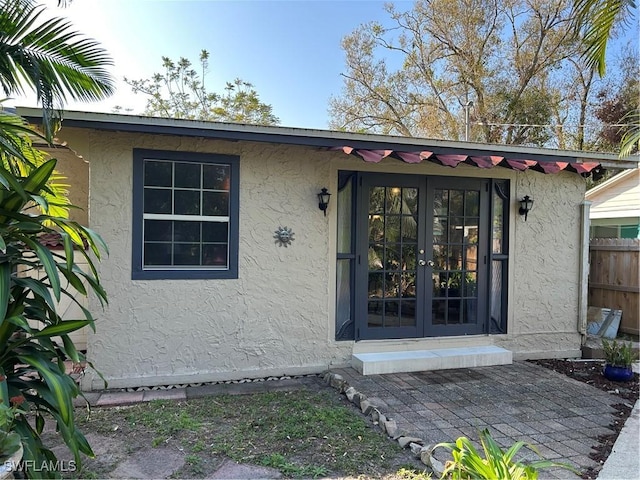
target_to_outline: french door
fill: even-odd
[[[488,308],[487,304],[489,225],[489,180],[459,178],[380,174],[363,174],[360,178],[357,218],[355,302],[356,318],[356,339],[408,338],[478,334],[487,331]]]

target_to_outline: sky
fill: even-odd
[[[116,80],[116,94],[100,103],[69,103],[65,109],[111,113],[116,105],[130,109],[133,114],[142,114],[146,101],[145,96],[133,93],[122,77],[137,79],[148,78],[161,69],[163,55],[175,60],[184,56],[197,65],[200,51],[205,48],[210,54],[206,84],[209,91],[221,92],[226,82],[238,77],[253,84],[262,102],[272,105],[274,114],[279,117],[283,126],[326,129],[329,121],[328,107],[330,98],[340,94],[343,84],[341,73],[345,71],[344,54],[340,46],[342,38],[369,21],[389,22],[383,1],[371,0],[73,0],[64,8],[59,8],[56,0],[42,0],[52,15],[69,18],[76,30],[98,41],[109,53],[116,64],[111,70]],[[14,106],[36,106],[34,98],[15,98]],[[414,2],[407,0],[393,2],[399,10],[409,10]]]
[[[273,114],[279,117],[283,126],[328,129],[328,107],[330,96],[340,94],[342,86],[341,74],[344,70],[344,56],[340,46],[341,39],[363,23],[387,20],[383,1],[361,0],[98,0],[73,0],[66,8],[58,8],[56,0],[46,0],[46,4],[55,15],[69,18],[76,30],[99,41],[114,59],[115,67],[112,71],[117,80],[117,90],[114,96],[100,103],[70,104],[65,109],[101,112],[112,112],[115,105],[131,109],[134,114],[142,113],[146,102],[144,95],[131,93],[131,88],[122,81],[123,76],[132,79],[150,78],[153,73],[161,71],[162,57],[167,56],[174,60],[184,56],[197,65],[200,51],[204,48],[210,52],[209,67],[206,82],[209,91],[222,92],[225,82],[238,77],[253,84],[262,102],[273,105]],[[17,98],[13,103],[20,106],[35,106],[35,100]],[[398,1],[396,5],[410,9],[411,1]]]

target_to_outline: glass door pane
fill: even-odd
[[[479,314],[478,303],[479,295],[478,284],[481,266],[479,260],[481,228],[481,200],[482,182],[469,179],[462,180],[452,179],[442,181],[430,180],[434,184],[438,184],[437,188],[428,189],[429,210],[427,214],[431,231],[427,238],[431,243],[432,260],[430,293],[431,297],[431,314],[430,325],[425,326],[425,335],[457,335],[477,333],[483,329],[483,317]]]
[[[369,197],[368,234],[368,280],[367,327],[372,328],[382,328],[415,327],[417,322],[416,315],[416,268],[417,246],[418,188],[387,186],[370,188]]]
[[[419,277],[422,267],[418,263],[421,237],[419,221],[419,209],[424,207],[419,184],[425,180],[421,177],[370,175],[363,178],[362,202],[366,207],[360,230],[364,234],[359,245],[359,260],[357,277],[366,287],[360,287],[362,303],[359,311],[361,320],[358,338],[401,338],[417,336],[422,329],[418,293],[422,290]]]

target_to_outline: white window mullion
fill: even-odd
[[[163,220],[186,221],[218,222],[224,222],[228,223],[230,218],[229,216],[213,216],[191,215],[158,214],[144,213],[142,217],[146,220]]]

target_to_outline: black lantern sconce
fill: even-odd
[[[524,219],[526,222],[528,213],[530,212],[533,206],[533,199],[531,198],[527,195],[526,195],[520,200],[519,205],[520,203],[519,213],[520,215],[524,215]]]
[[[322,188],[320,193],[317,194],[318,199],[319,203],[318,205],[319,209],[323,211],[325,216],[326,216],[326,211],[328,207],[329,201],[331,195],[327,190],[327,188]]]

